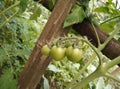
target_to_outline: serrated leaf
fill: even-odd
[[[49,82],[47,78],[43,76],[44,82],[44,89],[50,89]]]
[[[37,20],[37,17],[39,17],[41,13],[41,9],[38,7],[37,6],[33,13],[30,17],[30,20]]]
[[[72,25],[77,23],[81,23],[84,19],[86,16],[84,11],[83,8],[77,5],[75,5],[71,12],[67,17],[65,20],[63,27],[64,27],[64,28]]]
[[[16,89],[17,85],[17,81],[13,78],[13,75],[9,69],[4,69],[3,73],[0,78],[0,89]]]

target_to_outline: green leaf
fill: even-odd
[[[100,27],[104,32],[109,33],[113,31],[114,29],[115,21],[110,21],[112,22],[102,24],[101,26],[100,24]]]
[[[107,7],[100,6],[102,7],[95,8],[94,11],[95,12],[108,13],[109,13],[109,8]]]
[[[0,78],[0,89],[18,89],[16,88],[17,86],[17,81],[15,80],[13,75],[9,69],[4,69],[3,73]]]
[[[0,50],[0,63],[3,63],[7,57],[7,56],[5,52],[1,47]]]
[[[120,42],[120,38],[118,38],[119,43]]]
[[[77,23],[81,23],[84,19],[86,16],[84,11],[83,8],[77,5],[75,5],[71,12],[67,17],[65,20],[63,27],[64,27],[64,28],[72,25]]]
[[[28,0],[20,0],[20,4],[19,8],[20,6],[20,11],[21,13],[25,11],[27,7],[28,3]]]
[[[30,20],[37,20],[37,17],[39,17],[41,13],[41,9],[38,7],[37,6],[33,13],[30,17]]]
[[[47,78],[43,76],[44,82],[44,89],[50,89],[49,82]]]
[[[49,5],[49,9],[52,10],[53,9],[56,2],[56,0],[50,0]]]

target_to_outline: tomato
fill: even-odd
[[[62,60],[65,56],[65,52],[66,48],[59,47],[55,46],[54,45],[51,49],[50,54],[53,59],[57,61],[58,61]]]
[[[41,53],[44,55],[49,55],[50,51],[50,47],[49,49],[48,45],[44,45],[41,50]]]
[[[73,48],[74,47],[70,46],[66,49],[66,53],[65,53],[68,59],[71,58],[72,50],[73,52]]]
[[[74,48],[70,46],[70,48],[69,46],[66,50],[66,55],[69,60],[73,62],[77,62],[81,60],[83,56],[83,54],[82,50],[78,49],[79,48]]]

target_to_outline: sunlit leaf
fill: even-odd
[[[109,9],[108,7],[101,7],[103,6],[96,8],[93,10],[96,12],[108,13]]]
[[[113,31],[114,29],[115,21],[110,21],[112,22],[105,23],[101,25],[100,26],[100,27],[104,32],[109,33]]]
[[[30,20],[37,20],[37,17],[39,17],[41,13],[41,9],[38,7],[37,6],[33,13],[30,17]]]
[[[101,76],[101,79],[100,77],[96,85],[96,89],[103,89],[105,86],[104,80]]]
[[[54,72],[60,72],[62,71],[55,66],[56,65],[50,64],[48,67],[48,69]]]
[[[75,5],[71,12],[67,17],[65,20],[63,27],[64,27],[64,28],[72,25],[77,23],[81,23],[86,16],[84,11],[83,8],[77,5]]]
[[[28,0],[20,0],[20,7],[19,5],[20,9],[20,12],[24,12],[26,9],[28,4]]]
[[[49,83],[48,79],[44,76],[43,75],[44,83],[44,89],[50,89]]]

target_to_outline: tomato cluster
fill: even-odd
[[[65,57],[67,57],[70,61],[75,62],[77,62],[81,60],[83,56],[83,52],[82,49],[80,49],[76,47],[68,46],[70,47],[62,47],[54,45],[55,46],[49,47],[48,45],[44,45],[41,50],[41,51],[43,55],[48,55],[46,56],[50,55],[54,60],[59,61],[61,60]]]

